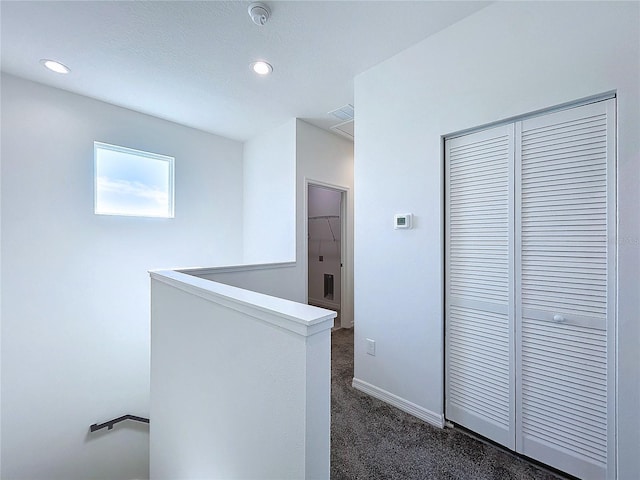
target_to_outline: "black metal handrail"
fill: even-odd
[[[94,424],[90,426],[90,432],[94,432],[101,429],[106,428],[109,430],[113,429],[113,426],[117,423],[127,420],[131,420],[144,423],[150,423],[148,418],[141,417],[133,415],[126,415],[119,417],[100,424]]]

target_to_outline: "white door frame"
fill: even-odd
[[[340,325],[336,324],[335,327],[353,327],[353,299],[350,285],[348,280],[350,277],[352,266],[350,232],[351,227],[348,221],[349,206],[351,201],[351,189],[346,186],[333,184],[326,182],[305,177],[304,182],[304,215],[303,244],[304,257],[302,261],[305,281],[305,295],[308,300],[308,277],[309,273],[308,260],[308,220],[309,198],[308,199],[309,186],[314,186],[333,190],[341,193],[341,210],[340,214],[341,228],[341,245],[340,254],[342,267],[340,273],[341,280],[340,303]]]

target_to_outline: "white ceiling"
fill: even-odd
[[[325,128],[340,122],[326,113],[353,101],[353,78],[359,73],[486,6],[489,2],[465,1],[266,1],[272,11],[271,20],[263,27],[254,25],[247,12],[249,1],[42,1],[2,1],[0,5],[1,27],[1,67],[4,72],[242,141],[283,123],[289,118],[298,117]],[[44,58],[56,59],[72,69],[67,76],[49,72],[38,62]],[[273,65],[274,71],[268,78],[257,77],[249,68],[250,63],[262,58]]]

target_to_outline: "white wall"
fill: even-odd
[[[151,450],[151,479],[212,479],[328,479],[330,460],[330,330],[336,313],[173,272],[152,273]]]
[[[1,352],[2,340],[2,267],[2,250],[1,246],[2,232],[2,223],[1,219],[2,205],[2,183],[1,179],[2,165],[2,137],[0,134],[0,478],[2,474],[2,439],[2,417],[1,413],[2,399],[2,356]],[[2,96],[0,91],[0,103]],[[0,77],[0,88],[2,81]],[[1,116],[0,118],[0,126],[1,124]]]
[[[129,413],[147,417],[149,410],[149,289],[148,270],[162,267],[227,264],[241,261],[242,171],[242,144],[11,76],[2,76],[2,479],[118,479],[145,478],[148,474],[148,426],[122,423],[111,431],[88,434],[88,425]],[[94,140],[175,156],[175,219],[152,219],[93,215],[93,144]]]
[[[297,265],[293,262],[284,262],[286,263],[247,265],[191,269],[181,270],[185,273],[205,279],[293,301],[305,304],[307,303],[305,285],[299,282]]]
[[[326,188],[313,185],[308,186],[308,267],[309,271],[308,282],[308,292],[309,302],[328,308],[340,308],[341,278],[340,256],[341,244],[341,192]],[[334,293],[332,299],[325,299],[324,294],[324,274],[331,274],[334,278]],[[334,216],[339,218],[314,218],[312,217]]]
[[[345,272],[346,282],[340,319],[342,327],[353,327],[353,227],[354,223],[353,178],[353,143],[341,137],[318,128],[298,119],[296,126],[296,222],[297,226],[296,243],[296,260],[302,267],[300,281],[307,284],[307,214],[306,208],[307,182],[323,185],[338,187],[346,191],[346,217],[347,229],[342,236],[343,261]]]
[[[618,96],[618,352],[619,478],[633,479],[640,470],[640,418],[637,413],[640,406],[640,299],[638,280],[640,276],[640,139],[640,5],[636,2],[498,2],[362,74],[355,79],[356,137],[356,291],[355,378],[372,385],[378,393],[390,393],[436,417],[443,415],[443,174],[442,135],[614,90]],[[392,230],[393,214],[413,211],[416,228],[406,231]],[[365,354],[365,337],[376,340],[376,357]]]
[[[246,142],[244,146],[243,162],[244,168],[243,190],[244,194],[243,224],[244,238],[244,263],[251,264],[291,261],[295,259],[295,186],[296,156],[295,119],[292,119],[279,127]]]

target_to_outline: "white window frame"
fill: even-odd
[[[144,151],[116,145],[95,141],[94,144],[94,213],[97,215],[124,216],[158,218],[174,218],[175,199],[174,196],[174,180],[175,158],[170,156]],[[167,210],[166,214],[143,214],[135,212],[129,212],[125,211],[119,212],[100,210],[98,203],[98,154],[99,150],[105,150],[122,153],[148,159],[166,162],[168,167],[167,191],[168,201]]]

